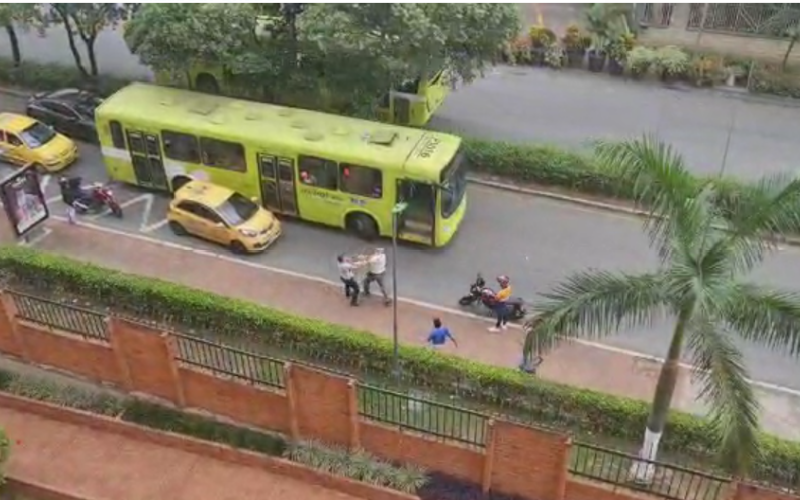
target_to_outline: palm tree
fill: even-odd
[[[720,197],[716,178],[701,185],[687,172],[682,159],[672,148],[648,137],[638,140],[598,146],[598,159],[631,181],[637,202],[650,208],[651,215],[644,224],[661,262],[655,271],[639,275],[592,270],[576,273],[549,292],[537,306],[538,318],[527,325],[524,359],[549,351],[564,339],[597,338],[612,334],[623,328],[646,328],[664,317],[674,318],[674,327],[666,359],[659,376],[639,456],[644,460],[655,460],[670,408],[683,352],[688,350],[701,388],[700,397],[710,404],[709,420],[716,434],[725,467],[737,474],[745,474],[758,447],[758,403],[748,379],[743,356],[734,343],[738,340],[753,341],[796,356],[800,351],[800,294],[780,291],[741,280],[776,247],[777,236],[800,230],[800,181],[788,176],[771,176],[740,190],[735,196]],[[631,471],[637,481],[651,482],[654,468],[640,462]]]

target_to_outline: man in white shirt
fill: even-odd
[[[383,248],[375,248],[367,260],[369,266],[367,275],[363,282],[364,294],[366,296],[370,295],[370,285],[373,281],[377,283],[383,295],[385,305],[392,304],[385,289],[384,278],[387,265],[385,252]]]
[[[345,296],[350,299],[350,306],[358,306],[358,300],[360,292],[359,284],[355,278],[355,272],[356,266],[347,258],[343,255],[339,255],[337,258],[338,267],[340,279],[344,285]]]

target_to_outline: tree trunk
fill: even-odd
[[[83,76],[88,77],[89,74],[83,64],[81,55],[76,45],[71,23],[68,15],[59,11],[58,14],[62,19],[67,34],[68,44],[78,69]]]
[[[787,70],[789,58],[798,39],[798,37],[792,37],[789,42],[787,50],[783,58],[782,64],[782,68],[785,72],[786,68]]]
[[[668,417],[671,404],[680,371],[680,358],[683,345],[686,323],[691,313],[682,313],[675,327],[668,354],[658,378],[651,410],[646,426],[644,440],[638,456],[643,461],[632,463],[630,474],[637,483],[649,484],[653,479],[655,468],[652,463],[657,457],[659,443]]]
[[[83,39],[86,47],[87,53],[89,59],[91,75],[94,77],[97,77],[99,73],[96,57],[95,48],[96,35],[94,35]]]
[[[22,61],[21,54],[18,37],[15,30],[13,24],[9,23],[5,25],[5,27],[10,43],[12,55],[13,63],[15,67],[19,67]]]

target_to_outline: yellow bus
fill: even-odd
[[[367,239],[393,235],[392,210],[401,202],[406,208],[398,217],[398,239],[439,247],[447,244],[453,237],[466,211],[466,171],[461,138],[452,135],[374,122],[134,82],[110,97],[95,111],[96,123],[104,160],[110,179],[170,193],[192,179],[211,181],[257,199],[272,212],[317,223],[345,228]]]
[[[442,70],[429,77],[406,80],[384,95],[378,106],[377,116],[382,122],[406,126],[422,127],[428,123],[453,88],[448,71]],[[187,74],[177,75],[166,72],[156,72],[155,77],[156,84],[194,90],[201,92],[258,101],[267,100],[261,89],[251,88],[246,85],[237,84],[236,77],[224,68],[218,68],[201,65],[195,65]],[[313,96],[319,109],[335,107],[326,95]],[[308,100],[310,96],[305,96],[304,101]]]

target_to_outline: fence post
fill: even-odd
[[[296,442],[300,439],[299,432],[297,404],[293,372],[293,366],[291,362],[287,362],[284,366],[284,373],[285,387],[289,408],[289,412],[290,434],[292,441]]]
[[[361,448],[360,431],[360,424],[358,402],[358,382],[351,378],[348,382],[348,395],[350,427],[350,448],[355,451]]]
[[[18,322],[17,317],[17,308],[13,298],[9,293],[2,291],[0,294],[0,306],[4,315],[8,330],[7,337],[12,344],[10,347],[17,352],[5,352],[7,354],[20,356],[26,362],[30,363],[31,359],[26,344],[21,336],[17,327]]]
[[[486,431],[485,452],[482,476],[482,490],[484,494],[488,493],[491,487],[495,456],[495,423],[494,419],[489,419],[486,424]]]
[[[176,338],[169,332],[162,332],[161,337],[165,343],[167,354],[168,352],[168,361],[169,367],[175,387],[176,402],[178,406],[182,408],[186,406],[186,398],[178,361],[178,351]]]
[[[105,320],[109,335],[109,342],[119,370],[123,388],[127,392],[133,392],[133,384],[130,367],[126,358],[123,346],[116,327],[117,324],[115,318],[111,316],[107,316]]]
[[[565,436],[562,459],[557,481],[556,496],[556,500],[564,500],[566,496],[566,492],[572,443],[572,438],[568,436]]]

